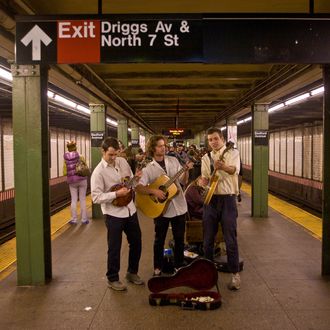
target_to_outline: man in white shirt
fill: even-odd
[[[185,215],[187,211],[187,204],[179,182],[175,182],[178,192],[170,201],[166,202],[165,211],[158,217],[154,219],[155,229],[154,252],[154,276],[160,276],[163,264],[163,255],[164,245],[169,224],[171,223],[172,231],[175,245],[174,250],[174,267],[179,269],[184,263],[184,244],[185,222]],[[171,178],[175,176],[183,168],[175,157],[165,155],[166,143],[166,138],[162,135],[153,135],[149,140],[147,144],[147,154],[153,158],[153,161],[146,166],[143,170],[142,175],[136,188],[136,192],[146,195],[151,195],[155,197],[159,200],[167,200],[166,192],[160,189],[148,187],[149,184],[153,182],[162,175],[166,175]],[[188,163],[186,169],[180,177],[180,182],[185,185],[188,179],[188,171],[194,164]]]
[[[232,274],[231,281],[228,286],[230,290],[238,290],[240,287],[239,262],[239,256],[237,240],[237,217],[238,215],[236,201],[236,197],[238,193],[238,175],[240,168],[240,159],[238,149],[226,148],[225,141],[220,128],[212,127],[207,132],[207,136],[209,145],[213,150],[209,153],[205,154],[202,158],[202,166],[201,170],[203,183],[205,185],[209,183],[213,171],[216,170],[216,175],[218,175],[219,179],[213,195],[208,205],[204,205],[203,216],[203,221],[204,253],[206,258],[213,261],[214,255],[214,242],[218,228],[218,223],[220,222],[226,246],[228,265],[229,270]]]
[[[101,205],[102,213],[104,214],[107,228],[108,250],[107,273],[108,283],[109,287],[117,291],[123,291],[128,288],[119,280],[120,260],[120,255],[122,240],[122,231],[126,234],[129,245],[129,253],[128,268],[126,276],[126,280],[137,285],[145,284],[138,275],[138,270],[141,253],[141,232],[135,206],[131,197],[131,189],[125,186],[118,186],[115,191],[112,191],[114,186],[123,182],[123,178],[134,177],[129,165],[125,159],[121,157],[117,157],[120,147],[117,139],[108,137],[104,140],[101,147],[103,156],[100,162],[94,170],[91,179],[91,193],[93,202]],[[126,206],[116,206],[118,198],[124,199]]]

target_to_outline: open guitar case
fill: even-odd
[[[149,279],[148,284],[148,289],[152,292],[149,296],[149,304],[153,306],[176,305],[180,306],[182,309],[203,310],[211,310],[219,308],[222,305],[221,296],[218,285],[218,272],[213,262],[202,258],[199,258],[187,266],[181,268],[174,274],[170,276],[160,276]],[[188,287],[197,291],[187,293],[183,292],[162,292],[171,289],[181,288],[179,287]],[[217,291],[209,291],[215,286]]]

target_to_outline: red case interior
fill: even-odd
[[[151,278],[148,282],[148,289],[153,292],[149,296],[149,301],[150,305],[157,306],[171,305],[172,304],[181,306],[184,309],[195,309],[208,310],[218,308],[221,306],[221,296],[219,292],[217,284],[218,278],[218,272],[213,262],[205,259],[197,259],[188,266],[180,268],[173,276],[161,276]],[[188,287],[197,290],[196,292],[188,293],[162,293],[160,292],[179,287]],[[213,301],[207,302],[194,301],[194,299],[199,297],[209,297],[213,299]],[[218,292],[207,291],[216,285]]]
[[[213,262],[209,261],[210,260],[200,258],[192,262],[192,263],[185,267],[180,268],[174,275],[170,276],[165,276],[155,277],[151,278],[148,282],[148,287],[151,292],[157,293],[165,290],[182,286],[191,288],[199,291],[208,290],[212,288],[217,283],[218,279],[218,272]]]

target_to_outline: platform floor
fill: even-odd
[[[251,201],[247,193],[243,193],[243,201],[239,205],[238,234],[240,254],[244,261],[244,269],[241,275],[242,283],[241,290],[235,292],[229,291],[226,287],[230,274],[219,273],[219,283],[223,301],[221,308],[213,311],[187,311],[175,306],[153,307],[148,304],[149,291],[146,286],[141,287],[128,284],[128,292],[115,292],[108,288],[105,276],[106,266],[106,229],[103,220],[94,220],[88,225],[71,226],[52,242],[53,264],[53,279],[48,285],[37,287],[16,287],[16,270],[0,282],[0,329],[242,329],[330,329],[330,279],[321,277],[321,241],[309,231],[270,208],[268,219],[251,219],[250,205]],[[146,280],[152,275],[152,266],[153,222],[140,214],[140,221],[143,237],[143,250],[140,265],[140,275]],[[121,277],[126,273],[128,245],[123,239]]]

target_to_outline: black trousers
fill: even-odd
[[[211,200],[209,205],[204,205],[203,216],[203,236],[204,244],[203,242],[205,258],[213,261],[214,255],[214,245],[215,239],[218,229],[218,223],[220,222],[226,246],[229,272],[235,273],[239,271],[239,256],[237,240],[237,217],[238,215],[236,201],[236,195],[214,195]]]
[[[107,271],[106,275],[109,281],[119,281],[120,260],[120,256],[122,241],[122,231],[126,234],[129,245],[128,272],[136,274],[138,272],[139,262],[141,254],[142,245],[141,240],[141,231],[136,213],[131,216],[126,218],[120,218],[108,215],[106,215],[106,224],[108,232],[107,234],[108,244],[108,248]]]
[[[184,262],[184,244],[185,222],[185,215],[180,215],[172,218],[160,217],[154,219],[155,229],[154,252],[154,269],[162,269],[163,259],[163,255],[164,245],[169,225],[171,222],[172,231],[175,245],[174,248],[174,267],[181,267]]]

